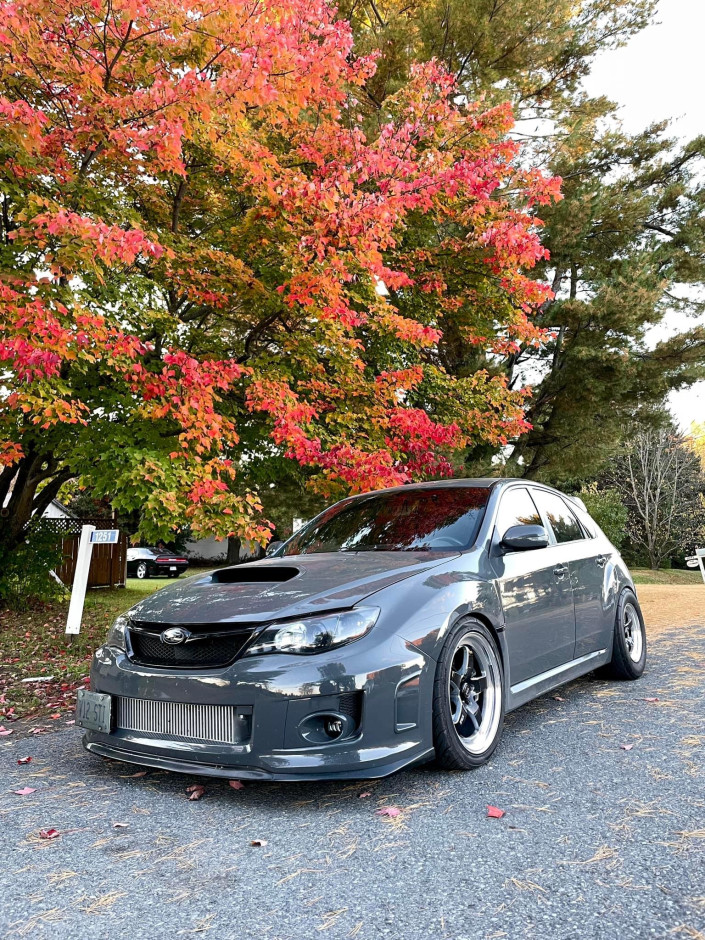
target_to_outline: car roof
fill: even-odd
[[[525,484],[534,482],[519,478],[460,478],[446,479],[405,484],[400,486],[368,491],[348,498],[356,498],[384,493],[402,492],[429,489],[466,487],[467,488],[491,488],[497,486],[503,486],[510,483],[520,483]]]

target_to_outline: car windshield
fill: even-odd
[[[452,487],[401,490],[358,497],[342,505],[332,507],[294,536],[286,545],[284,555],[332,552],[395,551],[455,551],[470,548],[475,541],[488,499],[490,489],[483,487]]]

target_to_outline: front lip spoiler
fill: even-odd
[[[292,782],[296,781],[305,782],[327,780],[366,779],[379,779],[390,775],[398,771],[430,760],[434,755],[433,749],[411,758],[406,757],[381,766],[357,770],[318,773],[307,771],[299,773],[275,773],[251,766],[229,766],[161,757],[157,755],[140,753],[120,747],[87,741],[83,738],[83,747],[91,753],[104,757],[144,766],[191,775],[199,775],[232,779]]]

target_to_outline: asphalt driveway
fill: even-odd
[[[4,873],[0,901],[0,937],[92,938],[208,936],[212,938],[294,940],[353,938],[552,938],[703,938],[705,930],[705,625],[666,629],[652,639],[647,674],[637,683],[608,683],[588,676],[509,715],[505,737],[491,764],[471,774],[447,774],[425,767],[371,784],[249,784],[237,791],[226,783],[157,772],[135,777],[140,768],[103,761],[83,753],[77,729],[27,736],[16,723],[13,735],[0,737],[0,848]],[[187,786],[205,783],[201,799],[189,802]],[[487,818],[488,803],[506,811],[502,818]],[[375,815],[385,805],[402,810],[394,817]],[[40,838],[50,828],[61,833],[56,839]],[[24,796],[12,792],[26,787],[35,789]]]

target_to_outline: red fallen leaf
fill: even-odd
[[[487,818],[501,818],[505,815],[505,811],[497,807],[488,804],[487,809]]]
[[[244,784],[239,780],[229,780],[229,786],[235,790],[240,790],[244,789]]]
[[[67,723],[65,724],[69,725],[73,725],[75,724],[75,720],[70,720],[65,722]]]
[[[48,729],[43,727],[37,727],[39,728],[30,729],[29,733],[32,734],[39,734],[48,733]]]
[[[362,799],[370,797],[372,794],[368,791],[364,791],[366,792],[362,792],[359,794],[359,798]]]
[[[383,816],[385,817],[392,818],[396,817],[400,815],[401,811],[398,807],[392,806],[386,806],[380,808],[375,811],[375,815]]]
[[[634,745],[630,743],[631,744],[623,744],[620,746],[622,750],[629,751],[633,749]]]
[[[660,701],[658,697],[647,697],[643,699],[646,702],[652,703]]]
[[[54,714],[49,715],[50,719],[55,720],[62,718],[61,717],[60,713],[54,713]]]
[[[131,775],[128,776],[131,778],[140,778],[146,776],[147,772],[146,770],[142,770],[135,773]]]
[[[265,840],[259,839],[255,839],[250,842],[250,845],[254,847],[263,847],[267,845],[269,843]]]
[[[201,799],[205,792],[205,787],[200,785],[193,785],[188,787],[186,792],[190,794],[188,799],[191,801],[196,801]]]
[[[13,791],[15,794],[24,796],[36,792],[36,788],[32,788],[30,787],[26,786],[18,790]]]
[[[17,760],[17,764],[26,764],[31,762],[32,761],[32,757],[30,756],[26,756],[28,757],[21,758]]]
[[[7,729],[3,726],[0,726],[0,734],[1,736],[5,736],[9,735],[13,733],[13,729]]]
[[[49,840],[59,838],[61,833],[57,830],[52,828],[50,829],[44,829],[40,830],[39,836],[41,839],[45,839]]]

